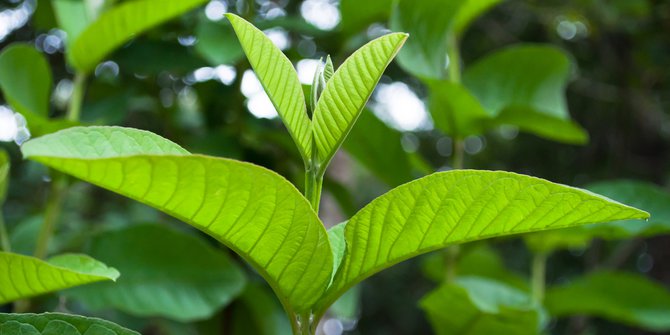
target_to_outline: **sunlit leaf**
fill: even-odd
[[[585,143],[588,139],[586,132],[570,120],[564,93],[570,70],[570,63],[565,53],[555,47],[528,45],[519,45],[495,52],[485,57],[465,70],[463,80],[465,85],[479,101],[488,114],[498,118],[497,123],[516,125],[539,136],[569,143]]]
[[[63,172],[147,204],[190,224],[212,236],[235,251],[252,265],[268,281],[284,304],[289,304],[298,312],[308,310],[325,289],[332,272],[332,256],[325,229],[307,201],[294,186],[276,173],[255,165],[228,159],[189,154],[175,144],[148,132],[128,128],[110,127],[90,127],[86,128],[73,128],[32,140],[23,145],[22,150],[25,156]]]
[[[325,168],[350,131],[373,91],[383,72],[401,47],[407,38],[407,34],[399,33],[391,33],[370,42],[356,51],[338,68],[333,76],[328,82],[325,89],[318,102],[313,118],[313,124],[314,140],[321,169]]]
[[[499,236],[618,220],[649,217],[647,213],[583,190],[549,182],[541,179],[512,173],[468,170],[460,170],[436,173],[403,185],[377,198],[350,219],[345,227],[345,239],[347,243],[347,252],[331,286],[319,306],[326,307],[342,292],[366,278],[403,260],[450,245]]]
[[[421,300],[420,305],[427,314],[435,333],[439,335],[461,335],[516,334],[521,335],[538,334],[541,326],[542,315],[540,309],[532,300],[528,294],[493,280],[475,277],[461,277],[454,283],[445,284],[430,293]]]
[[[114,284],[100,283],[70,290],[65,294],[84,302],[88,306],[95,309],[114,308],[138,316],[161,316],[185,322],[209,317],[241,293],[245,283],[244,273],[235,265],[225,253],[206,244],[199,238],[158,225],[137,225],[120,230],[103,233],[93,239],[87,253],[96,258],[110,264],[115,264],[123,276]]]
[[[670,292],[662,285],[637,274],[618,272],[597,272],[563,285],[551,288],[547,292],[545,305],[552,316],[561,317],[575,315],[585,315],[601,317],[617,322],[651,330],[661,332],[670,330]]]
[[[136,0],[122,3],[103,13],[89,25],[69,43],[68,58],[71,64],[78,70],[85,73],[89,72],[110,53],[133,37],[153,27],[178,16],[206,2],[206,0]]]
[[[67,254],[54,257],[45,262],[37,258],[5,252],[0,252],[0,304],[23,298],[31,297],[72,287],[107,280],[116,280],[119,275],[118,271],[85,255]]]
[[[525,242],[533,251],[549,253],[561,249],[582,249],[586,247],[596,238],[611,240],[653,236],[670,233],[670,194],[659,187],[647,182],[628,180],[615,180],[587,185],[586,188],[592,191],[644,210],[650,213],[651,217],[646,220],[626,220],[585,226],[548,232],[542,232],[525,236]]]
[[[57,313],[31,314],[6,314],[0,313],[0,334],[25,335],[140,335],[139,333],[122,327],[111,322],[96,318]]]
[[[296,144],[303,158],[307,162],[312,158],[312,129],[311,122],[307,114],[307,108],[301,85],[296,72],[288,58],[282,53],[264,33],[245,20],[231,13],[225,15],[230,20],[251,65],[265,90]]]
[[[447,46],[451,38],[457,38],[469,25],[476,18],[501,1],[497,0],[399,0],[393,11],[390,26],[393,31],[405,31],[412,36],[398,56],[398,63],[408,72],[421,78],[442,79],[446,77],[447,59]]]
[[[357,126],[353,128],[343,145],[344,149],[359,162],[368,169],[377,177],[393,188],[412,179],[412,168],[409,156],[403,149],[401,145],[402,134],[396,130],[392,129],[379,119],[369,110],[364,110],[361,114],[357,122]]]

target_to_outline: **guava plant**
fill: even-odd
[[[380,271],[409,258],[451,245],[493,237],[595,223],[648,217],[647,213],[590,192],[515,173],[492,171],[460,170],[435,173],[400,186],[377,198],[346,221],[327,230],[318,215],[323,176],[332,158],[352,128],[383,72],[408,37],[404,33],[391,33],[372,41],[355,52],[333,73],[329,63],[314,79],[312,107],[308,109],[297,75],[290,62],[262,32],[240,17],[227,14],[253,68],[295,142],[304,161],[306,181],[303,193],[280,175],[257,165],[235,160],[190,153],[178,145],[153,133],[130,128],[97,126],[68,128],[27,142],[21,147],[24,157],[156,208],[193,226],[213,237],[242,257],[268,282],[283,305],[295,334],[314,334],[319,321],[334,301],[353,286]],[[31,316],[1,315],[5,318],[25,320]],[[17,267],[11,270],[34,273],[34,268]],[[32,323],[46,316],[33,316]],[[40,282],[28,281],[27,285],[36,285]]]

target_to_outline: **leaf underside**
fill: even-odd
[[[268,281],[282,301],[299,312],[309,309],[326,288],[332,271],[332,256],[325,229],[307,201],[292,184],[274,172],[255,165],[234,160],[197,155],[184,154],[182,149],[175,144],[150,133],[129,128],[109,127],[69,128],[28,142],[22,148],[24,156],[81,179],[149,205],[188,223],[212,236],[236,252],[251,264]],[[95,138],[95,141],[86,141],[85,138]]]
[[[107,280],[117,280],[119,272],[87,256],[71,254],[57,256],[46,262],[36,258],[12,253],[0,252],[0,304],[17,300],[23,298],[31,297],[72,287]]]
[[[390,266],[414,256],[454,244],[500,236],[619,220],[648,217],[647,213],[580,189],[553,183],[537,178],[506,172],[460,170],[436,173],[401,186],[374,200],[348,221],[345,230],[347,250],[335,279],[319,306],[324,307],[340,294],[364,279]]]
[[[304,160],[308,161],[312,156],[312,125],[307,113],[305,99],[297,73],[289,60],[264,33],[250,23],[231,13],[225,15],[230,21],[238,37],[246,55],[257,76],[297,146]]]
[[[0,335],[15,335],[19,334],[24,335],[140,335],[139,333],[122,327],[111,322],[100,319],[74,315],[58,313],[30,314],[6,314],[0,313]]]
[[[325,168],[350,131],[373,91],[383,72],[409,36],[403,33],[391,33],[374,40],[360,48],[345,61],[335,72],[333,76],[328,82],[317,104],[312,121],[315,147],[321,167]]]

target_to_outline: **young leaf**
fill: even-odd
[[[570,69],[570,63],[565,53],[553,47],[529,45],[522,45],[512,47],[490,54],[465,70],[463,77],[464,84],[475,96],[489,114],[499,118],[498,123],[515,125],[541,136],[560,141],[579,144],[587,142],[588,136],[585,131],[571,121],[568,113],[564,92]],[[561,127],[562,132],[553,131],[549,128]],[[552,125],[546,125],[549,119],[553,119]]]
[[[68,59],[72,66],[81,72],[88,73],[94,69],[96,65],[115,49],[123,44],[133,37],[153,27],[180,15],[206,2],[206,0],[134,0],[136,1],[125,2],[105,12],[78,35],[76,39],[72,40],[69,45]]]
[[[30,116],[36,116],[45,119],[48,117],[49,105],[49,99],[51,91],[52,81],[52,74],[46,58],[32,46],[27,44],[15,43],[4,49],[0,55],[0,87],[5,98],[12,108],[16,111],[23,114],[30,122]]]
[[[192,321],[209,317],[240,294],[245,284],[245,276],[241,269],[223,252],[210,246],[198,237],[154,224],[144,224],[104,233],[94,238],[87,253],[96,258],[110,264],[115,264],[123,275],[115,284],[99,283],[69,290],[64,294],[84,302],[88,307],[98,310],[106,308],[113,308],[137,316],[160,316],[183,322]],[[151,236],[152,242],[147,244],[147,236]]]
[[[306,163],[312,158],[312,130],[311,122],[307,114],[305,99],[299,79],[296,72],[288,58],[282,53],[264,33],[245,20],[233,14],[227,13],[226,17],[230,20],[251,65],[265,90],[297,146]]]
[[[390,26],[393,31],[407,31],[412,37],[398,56],[398,64],[407,71],[421,78],[430,79],[444,79],[446,73],[447,63],[446,59],[447,51],[447,46],[451,39],[458,38],[473,20],[495,5],[501,2],[501,0],[401,0],[394,8],[391,18]]]
[[[642,276],[630,273],[616,272],[597,272],[564,285],[552,288],[547,291],[545,305],[552,316],[560,317],[574,315],[588,315],[602,317],[607,319],[658,332],[670,331],[670,293],[665,287]]]
[[[57,313],[31,314],[8,314],[0,313],[0,334],[43,335],[141,335],[139,333],[122,327],[111,322],[101,319],[74,315]]]
[[[436,173],[403,185],[374,200],[350,219],[345,228],[347,252],[331,286],[318,306],[325,309],[340,294],[364,279],[403,260],[450,245],[493,237],[618,220],[649,217],[647,213],[580,189],[553,183],[537,178],[506,172],[460,170]]]
[[[420,301],[421,308],[426,312],[436,334],[441,335],[477,335],[500,334],[518,335],[537,334],[541,327],[542,312],[539,306],[533,304],[528,294],[493,280],[475,277],[462,277],[455,283],[446,284],[431,292]]]
[[[118,270],[108,267],[102,263],[84,255],[67,254],[55,257],[46,262],[36,258],[12,253],[0,252],[0,304],[23,298],[31,297],[76,286],[107,280],[116,280],[119,276]]]
[[[321,169],[325,170],[329,162],[348,134],[373,91],[383,72],[406,40],[408,35],[401,33],[391,33],[372,41],[359,49],[347,59],[328,82],[314,112],[313,123],[314,140]]]
[[[88,1],[72,0],[52,0],[51,2],[53,5],[55,19],[57,20],[59,26],[66,34],[67,41],[72,42],[78,37],[95,18],[90,14],[99,14],[97,13],[91,13],[86,6]]]
[[[300,313],[308,310],[322,293],[330,280],[333,260],[325,229],[307,201],[292,184],[274,172],[255,165],[234,160],[189,154],[175,144],[150,133],[129,128],[111,127],[90,127],[86,128],[72,128],[26,142],[22,148],[24,156],[66,173],[147,204],[190,224],[212,236],[236,252],[253,266],[270,284],[286,307]]]

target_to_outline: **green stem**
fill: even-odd
[[[458,257],[460,253],[460,245],[454,245],[449,247],[445,250],[446,266],[446,272],[445,279],[447,283],[452,283],[455,281],[457,274],[457,267]]]
[[[305,174],[305,197],[307,198],[315,212],[318,214],[323,182],[323,174],[319,173],[317,168],[309,167]]]
[[[533,300],[538,303],[542,303],[544,298],[545,291],[546,277],[546,273],[547,253],[536,253],[533,255],[531,273],[532,279],[532,291],[531,291]]]
[[[70,100],[68,109],[67,114],[67,119],[74,122],[79,121],[81,112],[81,107],[83,102],[86,78],[86,74],[79,72],[77,72],[74,78],[73,89],[72,95]]]
[[[455,83],[460,83],[461,79],[460,53],[459,42],[458,37],[452,33],[447,36],[447,53],[449,61],[447,69],[449,80]]]
[[[47,256],[49,243],[54,232],[54,228],[60,215],[63,200],[66,189],[65,180],[54,174],[54,178],[52,181],[47,201],[44,220],[39,233],[34,256],[38,258],[44,258]]]
[[[453,169],[459,169],[457,170],[463,169],[464,165],[464,144],[463,140],[458,138],[454,138],[453,145],[453,158],[452,165]]]
[[[7,252],[11,252],[11,247],[9,238],[3,216],[2,211],[0,211],[0,250]]]

